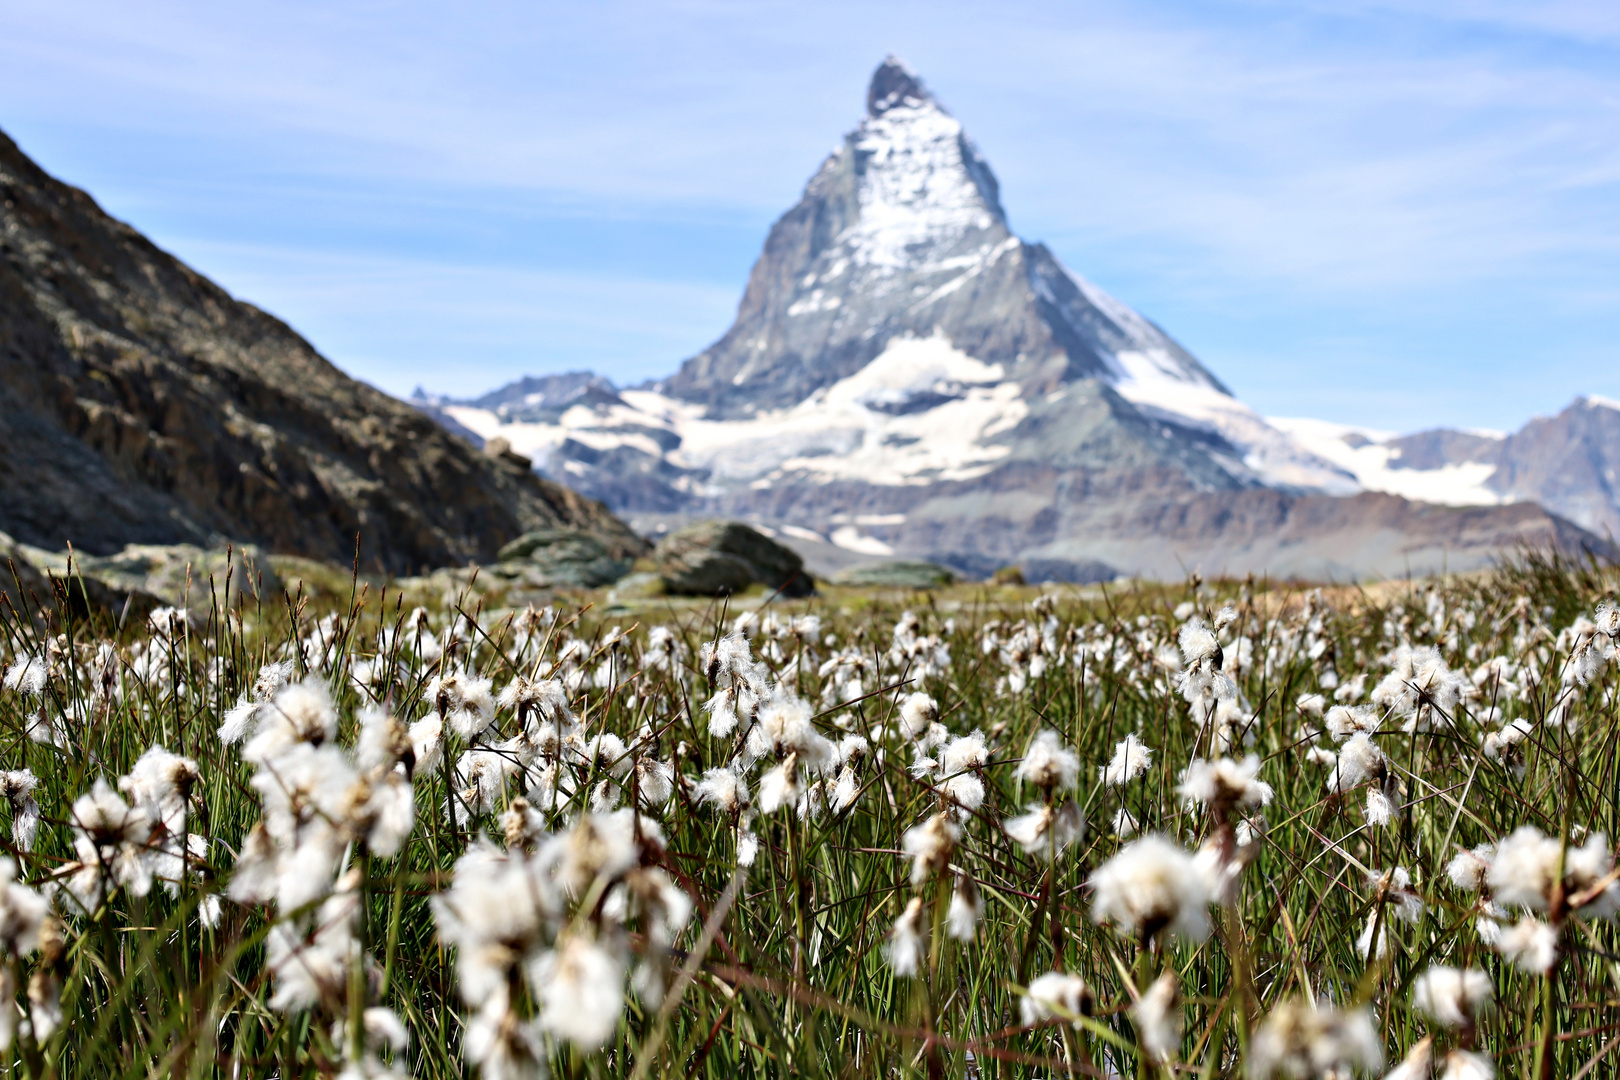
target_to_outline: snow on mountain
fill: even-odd
[[[891,103],[880,102],[851,138],[853,153],[862,160],[866,182],[858,187],[859,216],[840,239],[853,265],[887,276],[915,269],[918,249],[940,249],[964,237],[1003,223],[996,187],[984,161],[956,121],[914,83],[907,94]],[[961,268],[957,283],[973,272],[980,259],[970,254],[936,264],[939,269]],[[837,277],[845,268],[835,262],[830,277]]]
[[[763,412],[752,418],[715,420],[704,416],[702,407],[647,390],[625,390],[618,395],[622,402],[600,410],[575,405],[550,422],[511,421],[486,408],[454,404],[444,410],[483,438],[505,437],[519,453],[544,461],[571,439],[598,452],[625,446],[666,459],[680,468],[705,473],[710,490],[729,484],[768,483],[791,475],[803,482],[851,480],[888,485],[919,485],[980,477],[1010,451],[993,438],[1015,426],[1028,413],[1015,384],[1004,380],[1002,368],[975,360],[937,335],[926,339],[896,338],[868,365],[790,408]],[[648,430],[666,432],[678,438],[678,446],[666,452]]]
[[[1486,485],[1498,467],[1493,460],[1446,461],[1426,467],[1415,467],[1405,460],[1398,433],[1310,419],[1270,417],[1269,424],[1318,457],[1332,462],[1354,476],[1361,489],[1392,494],[1419,501],[1455,506],[1500,504],[1515,501]],[[1505,435],[1468,432],[1479,438],[1500,441]]]

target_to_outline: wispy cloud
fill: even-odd
[[[857,116],[864,73],[891,48],[915,63],[980,142],[998,171],[1015,225],[1182,336],[1235,384],[1285,411],[1317,390],[1278,382],[1276,357],[1307,366],[1336,402],[1366,394],[1354,381],[1388,359],[1413,385],[1377,416],[1340,416],[1398,427],[1432,418],[1512,427],[1515,410],[1550,407],[1581,389],[1620,394],[1611,344],[1620,261],[1620,10],[1610,3],[1413,0],[1033,3],[901,2],[891,4],[612,0],[591,4],[402,5],[294,0],[268,7],[161,0],[136,6],[90,1],[11,10],[0,48],[0,126],[189,254],[196,236],[243,245],[241,257],[215,265],[233,288],[247,282],[336,353],[384,358],[418,355],[389,330],[402,319],[438,351],[485,349],[482,371],[540,362],[469,334],[486,325],[556,361],[665,370],[723,326],[765,228]],[[407,259],[422,282],[433,266],[479,267],[481,285],[444,293],[476,309],[483,287],[510,299],[467,319],[400,283],[379,282],[350,313],[273,278],[285,264],[245,254],[257,248]],[[624,361],[568,319],[591,305],[501,288],[510,273],[537,283],[588,280],[604,311],[665,325]],[[1567,384],[1542,380],[1535,403],[1502,393],[1489,416],[1446,416],[1465,365],[1472,386],[1507,386],[1529,359],[1572,358]],[[708,295],[699,319],[647,293],[654,284]],[[1313,360],[1360,357],[1340,373]]]
[[[477,393],[525,371],[546,371],[585,367],[612,372],[624,383],[666,374],[678,348],[713,337],[728,322],[737,302],[733,290],[721,286],[598,275],[567,274],[416,259],[226,244],[197,240],[184,244],[199,264],[233,285],[238,295],[274,312],[297,312],[293,325],[347,371],[392,393],[405,396],[418,384],[431,391],[463,396]]]

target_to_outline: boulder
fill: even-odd
[[[755,582],[793,598],[813,594],[814,584],[799,555],[740,522],[708,521],[692,524],[662,538],[652,556],[670,594],[724,596],[742,591]]]
[[[93,581],[111,591],[120,606],[126,596],[135,595],[132,612],[148,605],[143,595],[165,604],[206,611],[216,600],[222,607],[233,608],[242,603],[277,604],[282,584],[270,562],[257,548],[247,544],[228,548],[206,548],[187,544],[165,545],[130,544],[117,554],[99,557],[74,553],[70,567],[68,554],[18,545],[40,569],[59,579],[75,573],[88,584]]]
[[[581,588],[593,588],[611,584],[630,572],[634,560],[614,557],[600,540],[587,531],[566,529],[541,529],[528,532],[501,548],[498,557],[502,563],[528,563],[552,584]]]
[[[832,580],[837,584],[854,586],[932,589],[950,585],[956,581],[956,574],[947,567],[925,561],[880,561],[856,565],[839,572]]]
[[[651,572],[635,572],[616,583],[610,591],[608,599],[612,602],[655,599],[664,595],[667,588],[663,578],[659,574]]]
[[[25,549],[6,533],[0,531],[0,599],[0,603],[10,607],[12,611],[19,613],[36,610],[38,606],[55,606],[55,591],[51,583],[28,557]]]
[[[143,620],[151,611],[165,603],[164,598],[147,589],[144,582],[117,580],[109,581],[98,572],[97,559],[76,554],[50,552],[19,543],[6,533],[0,532],[0,592],[4,597],[3,603],[19,614],[40,615],[47,609],[66,608],[81,617],[94,613],[117,619]]]

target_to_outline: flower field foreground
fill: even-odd
[[[208,594],[132,628],[6,609],[0,716],[0,1044],[10,1076],[123,1076],[852,1076],[1586,1076],[1620,1072],[1620,882],[1612,841],[1620,832],[1619,620],[1609,571],[1524,559],[1487,576],[1362,593],[1265,590],[1252,583],[1063,595],[958,591],[944,600],[840,594],[804,602],[676,608],[483,610],[471,593],[436,610],[409,609],[390,590],[358,588],[348,604],[322,611],[296,594],[223,612]]]

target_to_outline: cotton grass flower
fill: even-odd
[[[938,718],[939,713],[937,704],[931,696],[923,692],[915,692],[906,696],[901,702],[898,712],[899,725],[906,737],[914,741],[923,738]]]
[[[1158,977],[1133,1005],[1131,1011],[1142,1047],[1151,1060],[1162,1064],[1174,1061],[1178,1055],[1181,1040],[1182,1020],[1180,996],[1174,975],[1167,971]]]
[[[735,818],[750,808],[752,801],[746,779],[740,771],[727,765],[707,770],[692,793],[699,803],[713,806],[722,812]]]
[[[1369,871],[1366,876],[1367,883],[1373,894],[1373,904],[1363,929],[1357,940],[1357,951],[1366,961],[1387,956],[1389,935],[1392,920],[1413,924],[1421,917],[1424,906],[1421,896],[1413,889],[1409,873],[1404,867],[1396,867],[1386,871]]]
[[[861,755],[845,758],[833,783],[832,790],[828,797],[828,804],[834,812],[843,812],[855,805],[859,799],[862,792],[862,786],[859,774],[859,762],[864,756],[864,751]]]
[[[1357,732],[1347,739],[1338,752],[1335,769],[1326,782],[1329,792],[1345,792],[1371,779],[1380,779],[1386,774],[1387,760],[1382,751],[1365,732]]]
[[[153,884],[152,853],[148,845],[152,830],[150,821],[144,810],[127,805],[103,779],[97,779],[90,793],[81,796],[73,803],[70,813],[76,859],[57,872],[65,878],[68,892],[85,911],[93,911],[112,888],[121,886],[133,896],[144,897]]]
[[[1143,744],[1134,734],[1128,734],[1116,746],[1111,762],[1099,770],[1102,781],[1107,786],[1122,786],[1144,774],[1151,765],[1153,749]]]
[[[469,672],[452,670],[431,680],[426,688],[425,699],[432,704],[434,713],[443,718],[451,730],[464,740],[472,740],[481,734],[494,722],[495,706],[491,680],[478,677]]]
[[[1047,791],[1072,789],[1076,786],[1079,774],[1079,758],[1064,745],[1058,733],[1050,729],[1043,729],[1036,734],[1026,749],[1015,773],[1017,779]]]
[[[1184,623],[1177,634],[1183,669],[1193,669],[1207,664],[1218,670],[1221,665],[1222,649],[1214,632],[1196,615]]]
[[[1114,835],[1122,839],[1127,839],[1135,834],[1139,826],[1137,821],[1126,808],[1121,807],[1115,814],[1111,822]]]
[[[1384,1075],[1383,1080],[1430,1080],[1432,1067],[1432,1056],[1433,1036],[1427,1036],[1412,1046],[1399,1065]]]
[[[258,711],[258,722],[251,739],[242,750],[242,758],[260,766],[299,745],[320,746],[335,738],[338,718],[328,687],[318,676],[312,675],[297,683],[290,683],[280,690],[270,702]]]
[[[1252,809],[1268,806],[1274,796],[1273,787],[1257,778],[1260,765],[1258,755],[1248,755],[1241,764],[1225,757],[1214,761],[1195,760],[1183,771],[1178,790],[1189,805],[1203,805],[1222,818],[1233,808]]]
[[[1377,1072],[1383,1065],[1383,1049],[1370,1013],[1366,1008],[1342,1010],[1301,1000],[1284,1001],[1267,1016],[1254,1035],[1250,1051],[1249,1074],[1257,1080],[1279,1075],[1298,1079],[1337,1076],[1350,1071]]]
[[[1454,1029],[1470,1029],[1494,1007],[1494,984],[1485,972],[1473,969],[1460,969],[1443,965],[1432,965],[1412,983],[1412,1005],[1443,1027]]]
[[[40,806],[33,795],[39,784],[38,778],[28,769],[0,771],[0,797],[4,797],[12,812],[12,837],[19,850],[27,852],[33,849],[41,818]]]
[[[49,669],[46,660],[36,655],[23,654],[18,656],[8,668],[3,680],[4,687],[26,696],[37,697],[43,694],[48,683]]]
[[[952,739],[941,751],[938,767],[942,780],[939,786],[945,796],[962,811],[970,813],[979,809],[984,801],[986,789],[980,773],[990,756],[982,731],[975,731],[970,734]]]
[[[972,877],[958,873],[946,917],[947,935],[958,941],[971,941],[984,914],[984,904],[979,890]]]
[[[467,1062],[479,1068],[481,1076],[494,1080],[540,1080],[548,1074],[545,1064],[546,1050],[540,1037],[537,1024],[520,1017],[511,1005],[508,992],[504,987],[484,1001],[467,1021],[464,1051]]]
[[[1083,978],[1077,974],[1053,971],[1043,974],[1032,980],[1020,1004],[1020,1018],[1024,1026],[1032,1026],[1056,1019],[1066,1020],[1079,1027],[1079,1018],[1091,1015],[1094,998],[1091,990]]]
[[[1449,1052],[1442,1064],[1439,1080],[1494,1080],[1497,1074],[1493,1063],[1489,1057],[1473,1051],[1456,1049]]]
[[[1496,899],[1506,905],[1524,907],[1534,911],[1546,911],[1558,877],[1558,866],[1563,845],[1555,838],[1549,837],[1533,826],[1527,825],[1517,829],[1500,843],[1488,869],[1487,879]]]
[[[1608,879],[1614,864],[1604,834],[1592,833],[1582,845],[1565,845],[1530,825],[1521,826],[1498,844],[1486,878],[1498,903],[1547,913],[1555,901],[1578,906],[1575,913],[1587,918],[1607,918],[1620,909],[1620,884]],[[1564,873],[1560,882],[1559,864],[1562,857]]]
[[[1485,883],[1495,854],[1495,844],[1483,844],[1469,850],[1461,851],[1451,859],[1446,868],[1446,874],[1455,887],[1466,892],[1478,892]]]
[[[0,1054],[9,1050],[17,1033],[19,1013],[15,1005],[18,964],[40,950],[42,932],[48,925],[50,904],[43,896],[16,878],[16,863],[8,858],[0,857],[0,951],[4,952],[0,960]],[[56,1009],[36,1009],[34,1020],[37,1034],[45,1038],[54,1030]],[[42,966],[36,973],[34,981],[43,990],[49,985],[47,996],[53,1001],[59,1001],[59,988]]]
[[[587,1050],[598,1048],[613,1035],[623,1011],[625,967],[621,950],[604,948],[598,941],[574,932],[568,935],[556,948],[545,952],[534,962],[530,980],[538,991],[542,1009],[540,1021],[544,1029]]]
[[[1078,807],[1071,801],[1059,807],[1036,804],[1031,806],[1026,813],[1006,820],[1003,827],[1007,835],[1022,846],[1028,854],[1047,859],[1061,853],[1080,838],[1084,831],[1084,823]]]
[[[1551,970],[1558,957],[1558,933],[1551,925],[1526,915],[1516,924],[1501,931],[1494,946],[1502,956],[1523,971],[1541,976]]]
[[[912,859],[911,880],[913,885],[918,885],[947,867],[962,832],[944,813],[934,815],[922,824],[907,830],[902,839],[903,850]]]
[[[924,942],[921,923],[922,901],[921,897],[912,897],[894,924],[885,947],[885,955],[897,976],[908,978],[917,975],[922,963]]]
[[[1386,871],[1369,871],[1366,876],[1368,886],[1373,892],[1375,901],[1390,906],[1396,917],[1407,923],[1415,923],[1421,916],[1424,906],[1422,898],[1413,888],[1410,873],[1403,867],[1398,866]]]
[[[1198,943],[1209,935],[1210,926],[1207,909],[1211,901],[1210,889],[1193,856],[1160,835],[1149,835],[1132,842],[1090,875],[1089,883],[1093,890],[1092,918],[1097,922],[1111,922],[1122,934],[1150,939],[1165,931]]]
[[[824,771],[836,758],[836,746],[816,730],[813,720],[813,710],[809,703],[790,692],[780,689],[760,708],[756,723],[749,731],[746,748],[748,758],[753,762],[771,755],[782,761],[792,756],[802,768],[815,772]]]
[[[1387,827],[1397,812],[1397,808],[1393,802],[1383,791],[1376,789],[1368,789],[1363,817],[1368,824],[1377,827]]]
[[[1340,704],[1328,709],[1323,720],[1327,731],[1336,742],[1343,742],[1357,734],[1371,734],[1376,732],[1379,725],[1378,711],[1365,706],[1348,706]]]

